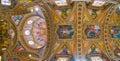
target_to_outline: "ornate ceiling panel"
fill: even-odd
[[[78,1],[77,2],[70,0],[22,0],[16,1],[18,0],[1,0],[0,11],[1,16],[0,25],[0,40],[1,44],[0,48],[4,48],[1,50],[10,52],[8,55],[7,60],[11,60],[15,59],[15,60],[19,59],[27,61],[27,60],[38,61],[38,60],[45,61],[45,60],[52,61],[67,61],[65,60],[72,61],[78,60],[87,61],[108,61],[112,60],[117,59],[120,57],[120,20],[120,6],[118,3],[107,1],[102,0],[82,1],[84,2]]]

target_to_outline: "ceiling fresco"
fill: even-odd
[[[75,0],[1,0],[0,5],[0,57],[0,61],[119,61],[120,59],[120,7],[120,1],[118,0],[91,0],[87,1],[87,0],[83,1]]]

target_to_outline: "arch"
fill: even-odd
[[[44,59],[47,58],[48,55],[46,55],[50,52],[47,52],[51,50],[50,49],[51,44],[50,46],[51,40],[51,35],[50,37],[51,31],[52,29],[50,27],[52,22],[51,21],[49,16],[47,15],[50,14],[45,12],[48,11],[44,9],[48,8],[46,6],[38,5],[37,5],[40,9],[42,13],[44,16],[45,17],[40,17],[42,16],[38,14],[40,13],[33,12],[25,15],[21,21],[19,26],[19,30],[18,31],[22,33],[20,35],[19,33],[19,38],[21,43],[26,50],[30,52],[32,52],[39,55],[39,57],[40,57],[42,58],[37,58],[35,59],[42,60]],[[32,24],[33,23],[37,23],[37,21],[39,22],[42,21],[43,21],[47,24],[45,25],[47,30],[46,29],[47,36],[46,34],[47,39],[46,37],[47,41],[46,41],[44,46],[40,46],[39,48],[34,48],[33,46],[29,46],[27,43],[26,41],[25,43],[25,40],[23,36],[24,36],[23,33],[24,35],[23,31],[24,27],[23,28],[23,24],[28,23],[26,22],[30,23],[33,25],[35,24]],[[38,44],[38,46],[42,44],[37,41],[33,41],[37,44]],[[41,55],[37,54],[42,50],[44,50]],[[33,20],[35,19],[35,21],[31,22],[33,21],[28,21],[30,22],[27,21],[32,19],[30,18],[33,18]],[[33,44],[33,42],[29,42],[32,44]],[[39,27],[43,29],[45,28]],[[36,17],[36,19],[34,18]],[[39,19],[41,20],[38,20]]]

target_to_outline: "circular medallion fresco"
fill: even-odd
[[[45,19],[42,18],[38,16],[31,16],[33,17],[29,17],[24,24],[23,29],[23,37],[25,41],[30,47],[35,48],[40,48],[46,45],[47,37],[47,29]]]

